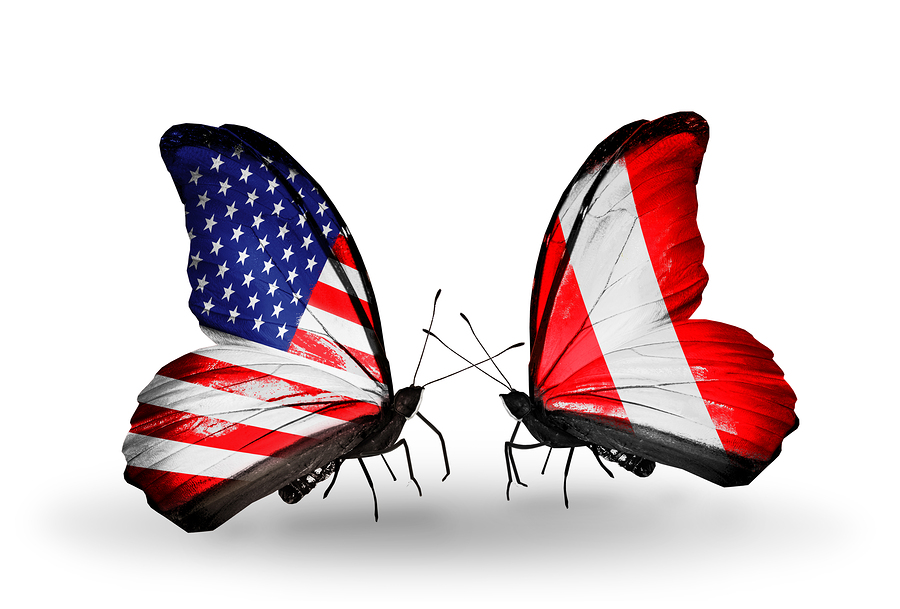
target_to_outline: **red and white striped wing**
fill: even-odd
[[[530,366],[532,393],[558,423],[580,438],[681,468],[722,485],[748,484],[780,451],[782,439],[798,425],[793,409],[796,398],[768,350],[744,330],[716,322],[687,319],[699,304],[708,277],[702,265],[703,247],[696,221],[696,183],[708,139],[708,126],[701,116],[681,112],[650,122],[637,122],[620,129],[595,149],[566,192],[547,231],[536,274],[532,303],[532,353]]]
[[[191,250],[188,275],[193,288],[189,304],[203,331],[217,344],[186,355],[162,368],[141,395],[123,449],[127,462],[125,480],[144,491],[151,506],[187,531],[212,530],[256,500],[351,451],[375,430],[392,395],[390,373],[380,334],[380,323],[371,285],[354,241],[335,207],[312,177],[275,142],[245,127],[180,125],[171,128],[161,139],[161,152],[185,207]]]

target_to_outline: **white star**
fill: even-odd
[[[239,257],[238,261],[237,262],[241,264],[245,264],[245,261],[248,256],[246,252],[247,248],[246,247],[243,251],[238,253]]]
[[[305,226],[306,218],[305,219],[305,214],[301,214],[298,219],[297,225],[300,226]]]
[[[236,156],[240,160],[240,156],[243,151],[242,145],[238,144],[235,148],[232,157]]]
[[[205,211],[205,205],[210,199],[206,196],[208,191],[207,189],[202,195],[198,195],[199,199],[197,206],[202,207]]]
[[[280,215],[280,213],[284,208],[282,204],[282,200],[275,204],[273,208],[273,215],[278,216]]]
[[[264,250],[264,249],[269,243],[267,239],[267,236],[263,236],[263,239],[260,240],[258,250]]]
[[[308,264],[306,268],[306,270],[313,270],[313,268],[317,263],[315,257],[308,259]]]
[[[293,293],[293,296],[291,304],[296,304],[301,298],[301,294],[299,291]]]
[[[230,296],[235,292],[232,288],[233,283],[232,285],[231,283],[228,288],[224,288],[224,293],[222,298],[227,301],[230,301]]]
[[[268,185],[267,192],[271,191],[274,194],[275,189],[279,187],[277,181],[274,177],[273,179],[268,181],[269,187]]]
[[[322,227],[322,230],[327,238],[332,231],[333,229],[331,228],[330,221],[328,224]]]
[[[287,224],[286,224],[279,228],[279,232],[278,237],[282,239],[283,240],[285,235],[289,232],[289,229],[287,228]]]
[[[228,322],[230,322],[234,323],[235,319],[237,318],[239,313],[237,308],[236,306],[233,310],[229,311],[230,316],[228,320]]]
[[[248,198],[246,202],[247,203],[248,203],[252,206],[255,200],[259,198],[256,194],[256,189],[254,189],[252,193],[248,192],[247,194]]]
[[[298,174],[299,176],[298,172],[293,169],[289,169],[289,173],[288,178],[293,184],[294,179]]]
[[[329,208],[328,207],[325,203],[324,201],[319,203],[319,209],[316,213],[324,217],[324,211]]]
[[[244,274],[244,281],[242,285],[245,286],[249,287],[250,282],[255,278],[252,275],[252,269],[251,272],[247,274]]]
[[[201,176],[202,178],[202,174],[200,174],[199,170],[199,166],[198,166],[196,171],[192,171],[190,172],[192,177],[189,183],[194,183],[198,185],[199,187],[199,183],[198,181]]]
[[[219,181],[220,187],[220,191],[219,189],[218,194],[228,195],[227,194],[227,190],[231,187],[228,183],[228,178],[223,182]]]
[[[259,225],[262,224],[263,219],[262,214],[260,211],[258,216],[253,216],[253,228],[259,228]]]
[[[236,206],[230,204],[227,206],[227,210],[226,217],[230,219],[233,219],[233,214],[236,212],[237,208]]]
[[[206,275],[204,275],[203,278],[200,278],[197,280],[198,284],[195,290],[197,290],[201,291],[201,294],[204,290],[205,286],[209,283],[206,279]]]
[[[212,231],[213,226],[219,223],[214,220],[214,215],[207,219],[206,221],[206,225],[204,230]]]
[[[198,268],[198,263],[203,261],[199,254],[199,250],[196,255],[190,255],[191,261],[189,265],[189,268]]]
[[[302,245],[303,249],[308,250],[309,245],[311,244],[313,240],[312,241],[311,234],[306,236],[303,239],[303,243]]]
[[[293,281],[298,275],[296,272],[296,266],[294,269],[290,271],[288,275],[288,279],[289,283],[292,283]]]
[[[273,307],[273,311],[272,316],[276,318],[277,319],[280,313],[283,309],[280,303]]]
[[[231,240],[234,240],[239,242],[239,237],[243,235],[244,234],[240,227],[240,226],[237,227],[231,230],[233,230],[233,236]]]
[[[190,228],[188,232],[189,241],[190,240],[192,240],[197,236],[193,234],[193,228]]]
[[[221,159],[221,155],[219,154],[217,158],[213,158],[211,157],[213,164],[211,168],[211,169],[215,169],[217,172],[219,171],[218,167],[224,163]]]
[[[249,171],[250,165],[248,164],[247,168],[241,170],[242,174],[241,179],[240,177],[239,181],[243,181],[248,184],[248,178],[253,174]]]
[[[282,260],[289,261],[290,256],[293,255],[292,248],[292,246],[288,247],[290,248],[284,249],[284,254]]]
[[[260,317],[254,320],[254,325],[253,329],[258,331],[263,322],[261,314]]]
[[[216,242],[211,244],[212,246],[211,254],[216,255],[218,255],[218,250],[222,248],[221,239],[220,237]]]
[[[256,297],[258,296],[258,291],[254,296],[250,297],[248,307],[255,310],[255,306],[259,301],[260,300]]]
[[[264,267],[263,272],[267,274],[268,274],[271,269],[274,265],[271,261],[272,260],[266,260],[264,263]]]
[[[210,298],[208,302],[203,303],[204,309],[201,313],[209,315],[209,311],[215,306],[212,303],[212,298]]]
[[[273,295],[274,293],[278,288],[277,284],[277,280],[276,280],[269,284],[269,289],[267,295]]]
[[[278,333],[277,338],[280,339],[282,338],[287,329],[285,324],[283,324],[281,328],[278,329]]]
[[[305,196],[302,191],[303,189],[301,188],[298,193],[298,194],[301,198],[301,199],[305,198]]]
[[[223,277],[224,279],[224,274],[230,269],[224,263],[220,265],[218,265],[219,270],[217,274],[217,277]]]
[[[264,156],[262,157],[266,164],[270,164],[273,162],[271,158]]]

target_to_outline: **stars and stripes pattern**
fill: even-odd
[[[161,140],[162,155],[184,205],[189,244],[188,277],[191,287],[189,307],[215,345],[189,353],[163,367],[141,394],[123,450],[127,460],[125,479],[144,491],[151,506],[187,530],[211,530],[254,501],[348,452],[373,429],[392,394],[373,291],[352,237],[328,197],[306,171],[272,140],[239,126],[178,125],[170,129]]]
[[[796,427],[795,397],[770,351],[744,330],[718,322],[688,319],[698,305],[708,278],[702,263],[704,249],[696,221],[696,184],[708,137],[708,124],[695,113],[679,113],[655,121],[632,123],[612,135],[593,152],[566,192],[547,231],[536,274],[532,306],[531,392],[557,420],[578,419],[571,432],[585,440],[682,468],[723,485],[746,484],[780,453],[782,439]],[[584,421],[593,421],[587,434]]]

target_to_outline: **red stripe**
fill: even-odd
[[[313,444],[319,442],[314,438],[307,438],[298,435],[276,431],[241,423],[237,423],[147,404],[140,404],[132,418],[132,433],[202,446],[265,456],[273,456],[280,451],[302,442]]]
[[[697,209],[696,182],[705,148],[694,133],[683,132],[674,134],[629,151],[624,157],[636,209],[647,250],[671,319],[675,321],[689,318],[700,304],[702,293],[709,279],[703,265],[704,247],[696,221]]]
[[[772,358],[772,352],[742,329],[722,323],[704,320],[690,320],[674,324],[681,346],[725,450],[748,458],[769,461],[797,422],[793,408],[797,398],[783,377],[783,373]]]
[[[335,288],[319,281],[315,286],[310,296],[308,305],[332,314],[359,325],[361,321],[354,306],[353,301],[360,303],[368,319],[368,324],[371,328],[371,315],[367,301],[350,297],[345,291]]]
[[[350,248],[343,234],[340,234],[332,246],[332,251],[336,259],[345,265],[354,269],[357,269],[357,267]]]
[[[265,402],[285,400],[294,397],[303,399],[324,393],[325,390],[242,367],[194,353],[189,353],[165,366],[159,371],[158,375],[260,400]],[[298,403],[293,407],[315,412],[323,407],[321,403],[306,404]]]
[[[288,352],[339,370],[347,370],[346,362],[347,356],[346,352],[339,348],[329,339],[321,335],[298,328],[289,347]],[[347,347],[343,347],[369,371],[378,382],[384,382],[376,361],[373,355]]]
[[[544,399],[548,410],[560,409],[573,410],[565,404],[575,402],[585,409],[586,413],[607,421],[612,426],[632,432],[631,426],[607,366],[596,336],[590,323],[586,307],[572,267],[568,266],[559,287],[559,292],[550,315],[550,328],[554,331],[547,333],[543,354],[537,374],[538,384],[537,397]],[[570,344],[569,339],[577,335],[577,339]],[[555,402],[561,402],[557,408]]]

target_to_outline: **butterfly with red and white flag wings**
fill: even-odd
[[[149,505],[187,531],[212,530],[254,501],[276,491],[291,504],[350,459],[383,454],[403,445],[414,482],[408,448],[399,435],[405,421],[417,413],[423,388],[413,385],[394,393],[374,293],[355,241],[332,203],[312,177],[275,142],[247,128],[233,125],[214,127],[188,124],[171,127],[160,140],[161,153],[184,205],[190,246],[188,275],[192,289],[189,306],[204,332],[216,345],[191,352],[164,366],[140,395],[123,448],[126,480],[145,492]]]
[[[512,448],[569,448],[569,464],[575,447],[588,446],[597,458],[611,460],[640,476],[650,475],[657,462],[677,467],[723,486],[748,484],[780,454],[782,440],[799,425],[794,410],[796,398],[771,352],[743,329],[713,321],[691,319],[709,278],[702,264],[704,248],[697,225],[696,185],[708,138],[708,125],[700,115],[686,112],[629,124],[612,134],[593,151],[564,193],[545,234],[535,274],[530,314],[530,394],[514,391],[501,397],[517,423],[506,450],[509,485],[516,472]],[[515,434],[523,422],[538,444],[515,444]]]

